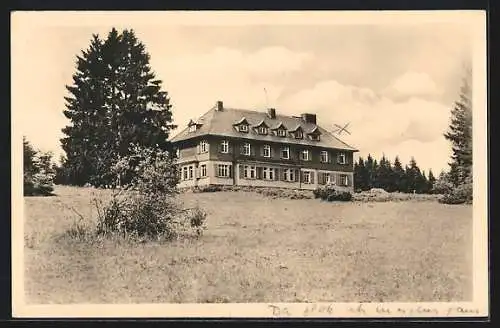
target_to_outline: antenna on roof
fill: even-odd
[[[336,124],[334,124],[335,128],[335,130],[331,132],[338,134],[339,135],[341,135],[343,131],[350,135],[351,134],[347,129],[347,128],[350,124],[350,122],[349,122],[343,126]]]
[[[266,88],[265,87],[263,88],[264,90],[266,101],[266,107],[269,108],[268,97]]]

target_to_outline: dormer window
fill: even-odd
[[[194,132],[203,124],[201,124],[192,120],[190,120],[188,124],[188,131],[189,133]]]
[[[265,135],[269,134],[268,133],[268,128],[264,126],[260,126],[258,129],[258,134]]]
[[[303,137],[303,132],[300,130],[299,130],[295,132],[295,138],[298,139],[302,139]]]
[[[249,129],[249,124],[245,117],[242,117],[240,120],[234,123],[233,124],[237,131],[245,133],[248,133]]]
[[[319,141],[320,139],[321,132],[319,130],[317,126],[313,129],[313,130],[308,133],[309,138],[314,141]]]
[[[281,137],[285,137],[286,135],[286,130],[282,129],[280,129],[276,130],[276,132],[277,136]]]

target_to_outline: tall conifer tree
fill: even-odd
[[[134,143],[144,147],[158,147],[170,151],[170,145],[168,141],[169,131],[173,128],[171,106],[166,92],[161,90],[161,81],[156,78],[149,64],[150,57],[144,46],[137,38],[133,30],[125,30],[120,34],[114,27],[105,40],[101,40],[98,35],[93,35],[89,48],[83,51],[81,56],[77,56],[77,70],[73,77],[73,84],[67,87],[71,97],[65,97],[67,104],[64,113],[71,123],[62,130],[66,136],[60,141],[67,156],[62,168],[68,183],[79,185],[89,182],[95,185],[112,184],[113,180],[110,169],[120,156],[128,154],[130,144]]]

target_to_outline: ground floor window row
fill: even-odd
[[[329,172],[316,172],[312,170],[303,170],[292,168],[280,168],[264,166],[250,165],[239,165],[239,178],[244,179],[253,179],[273,181],[298,182],[314,184],[316,179],[318,184],[322,185],[331,184],[342,186],[352,186],[352,177],[348,174]],[[197,178],[203,178],[208,176],[207,164],[202,164],[197,167],[193,164],[183,166],[180,171],[180,180],[191,180]],[[233,164],[214,164],[214,172],[216,177],[227,178],[233,178]]]

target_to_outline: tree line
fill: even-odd
[[[392,163],[385,155],[378,161],[369,154],[366,159],[360,157],[354,166],[354,188],[358,191],[366,191],[375,188],[380,188],[390,192],[417,193],[432,193],[434,184],[436,180],[431,169],[427,174],[419,168],[415,159],[412,157],[408,165],[403,166],[400,160],[397,156]]]

